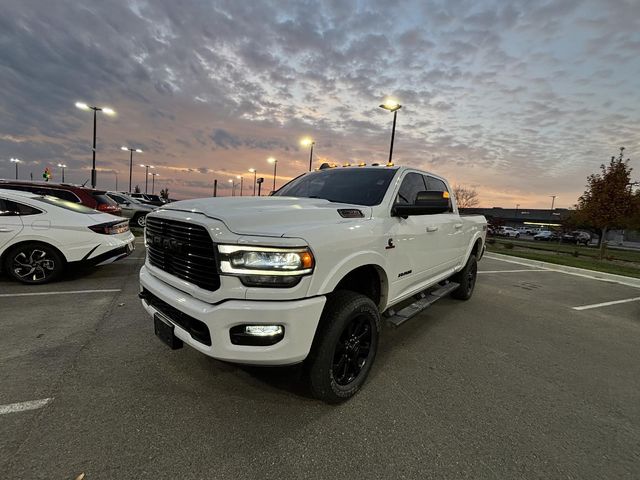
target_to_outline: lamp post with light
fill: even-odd
[[[132,191],[132,170],[133,154],[134,152],[141,153],[143,153],[141,149],[127,147],[122,145],[121,150],[130,152],[130,159],[129,180],[129,193],[133,192]]]
[[[243,177],[239,175],[235,177],[240,180],[240,196],[243,196]]]
[[[233,179],[229,179],[228,182],[232,184],[232,196],[235,196],[235,181]]]
[[[311,171],[312,170],[313,152],[315,141],[312,139],[308,137],[302,139],[300,143],[301,143],[302,146],[310,146],[309,167],[309,171]]]
[[[276,184],[277,164],[277,159],[273,157],[270,157],[267,159],[268,163],[272,163],[274,165],[273,182],[273,191],[277,190],[276,189]]]
[[[66,182],[65,181],[65,168],[67,167],[66,164],[62,164],[60,163],[57,165],[60,169],[61,167],[62,175],[62,183]]]
[[[140,167],[144,167],[145,169],[145,194],[149,193],[148,192],[148,184],[149,168],[155,168],[154,166],[150,165],[140,164]]]
[[[96,188],[96,133],[97,115],[97,111],[101,111],[108,115],[114,115],[115,111],[108,107],[100,107],[87,105],[86,103],[80,102],[76,102],[75,106],[82,110],[93,110],[93,135],[92,158],[91,181],[92,188]]]
[[[387,100],[382,104],[379,107],[394,113],[393,119],[392,130],[389,155],[388,164],[392,164],[392,158],[396,126],[397,114],[398,110],[402,108],[402,106],[396,102],[392,100]]]
[[[12,158],[11,157],[10,162],[15,163],[15,175],[16,181],[18,178],[18,165],[20,162],[20,160],[16,158]]]
[[[256,194],[256,181],[257,173],[256,169],[252,168],[251,167],[248,171],[254,174],[253,191],[253,196],[257,195]]]

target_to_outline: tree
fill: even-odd
[[[134,193],[141,193],[141,189],[140,189],[139,185],[136,185],[134,189]]]
[[[475,189],[471,187],[467,187],[460,185],[454,185],[453,190],[458,208],[469,208],[476,207],[479,203],[478,193]]]
[[[160,192],[160,197],[163,199],[168,200],[169,198],[169,192],[168,187],[164,189],[161,189]]]
[[[631,226],[636,209],[637,195],[632,194],[633,185],[631,181],[631,169],[628,165],[629,159],[623,159],[624,147],[621,147],[619,157],[612,156],[609,164],[601,164],[601,172],[588,176],[585,193],[580,197],[572,221],[578,224],[596,229],[600,234],[600,248],[599,259],[604,258],[606,243],[606,235],[609,230],[617,228],[626,228]]]

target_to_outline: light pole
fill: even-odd
[[[552,213],[554,209],[555,200],[557,197],[557,195],[550,195],[550,196],[552,199],[551,208]]]
[[[122,145],[121,150],[130,152],[130,159],[129,180],[129,193],[133,192],[132,191],[132,169],[133,155],[134,151],[138,153],[142,153],[141,149],[127,147]]]
[[[518,211],[520,204],[516,204],[515,218],[517,219],[518,217]]]
[[[80,102],[76,102],[75,106],[80,109],[85,110],[93,110],[93,135],[92,158],[91,181],[92,188],[95,188],[96,184],[96,162],[95,158],[96,154],[96,131],[97,115],[97,111],[101,111],[108,115],[114,115],[115,111],[108,107],[99,107],[87,105],[86,103]]]
[[[145,172],[145,194],[149,193],[148,192],[148,184],[149,168],[155,168],[154,166],[150,165],[140,164],[140,167],[144,167],[146,169]]]
[[[232,184],[232,196],[235,196],[235,183],[233,179],[229,179],[228,182]]]
[[[310,146],[309,167],[309,171],[313,170],[312,169],[313,153],[313,149],[315,144],[314,140],[308,137],[301,139],[301,145],[304,146]]]
[[[115,176],[115,190],[118,191],[118,172],[116,172],[118,171],[114,172]]]
[[[243,177],[239,175],[235,177],[240,180],[240,196],[243,196]]]
[[[62,172],[62,183],[66,182],[65,181],[65,168],[67,167],[66,164],[60,164],[60,163],[56,165],[60,168],[61,168]]]
[[[274,157],[270,157],[267,159],[268,163],[272,163],[274,165],[273,182],[273,191],[277,190],[276,189],[276,183],[277,163],[277,159],[274,158]]]
[[[11,158],[10,161],[11,162],[15,163],[15,175],[16,181],[18,178],[18,165],[20,162],[20,160],[16,158]]]
[[[149,174],[152,176],[152,194],[154,194],[155,186],[155,177],[159,175],[158,173],[153,173]]]
[[[254,174],[253,191],[253,196],[257,195],[256,194],[256,181],[257,173],[256,169],[252,168],[251,167],[248,171]]]
[[[389,155],[388,164],[392,164],[392,158],[395,134],[397,115],[398,110],[402,108],[402,106],[393,100],[388,99],[383,103],[379,107],[394,113],[393,119],[392,132],[391,136],[390,149]]]

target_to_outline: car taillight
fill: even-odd
[[[129,226],[128,221],[118,222],[110,222],[89,226],[88,228],[97,233],[102,234],[111,235],[124,233],[129,231]]]
[[[106,212],[110,212],[115,210],[119,210],[119,207],[105,203],[99,203],[97,207],[97,210]]]

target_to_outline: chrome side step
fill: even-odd
[[[437,289],[426,293],[421,293],[416,296],[418,300],[397,312],[393,310],[388,310],[384,315],[388,317],[387,322],[392,326],[397,327],[423,311],[441,298],[448,295],[460,286],[459,284],[454,282],[450,282]]]

